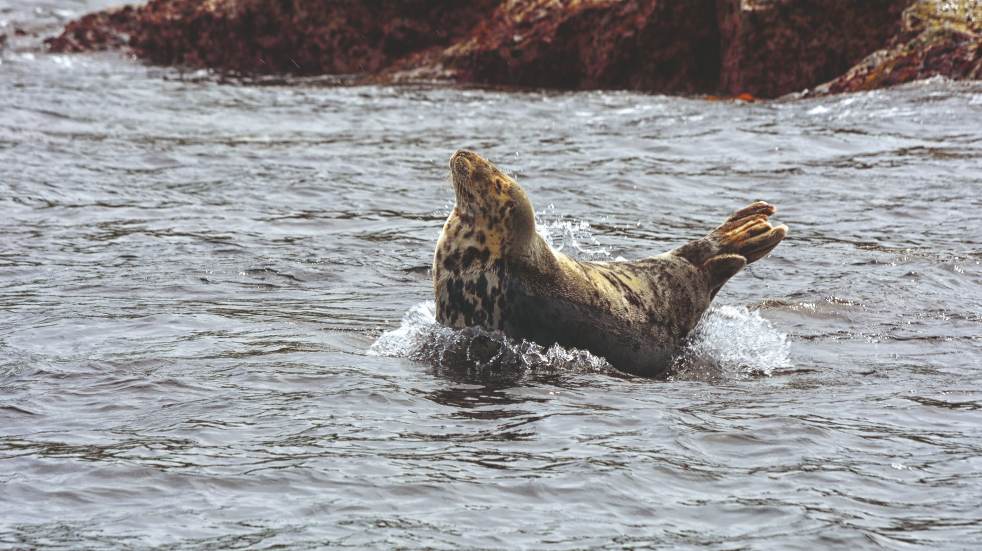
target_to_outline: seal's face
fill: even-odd
[[[524,191],[515,181],[485,159],[470,151],[459,150],[451,157],[450,168],[456,199],[455,213],[464,227],[474,230],[475,235],[483,235],[481,242],[486,244],[494,256],[504,256],[526,240],[534,233],[534,211]]]

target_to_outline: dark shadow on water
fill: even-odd
[[[422,395],[427,399],[435,403],[457,409],[453,417],[485,420],[510,419],[532,415],[532,411],[514,408],[517,404],[536,403],[542,403],[547,400],[526,396],[520,397],[507,391],[515,387],[511,385],[500,385],[492,384],[483,386],[466,384],[453,384],[453,385]]]

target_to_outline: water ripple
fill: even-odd
[[[238,547],[467,548],[754,548],[976,547],[980,533],[982,309],[979,84],[937,80],[855,95],[748,104],[614,92],[501,91],[428,87],[334,87],[317,80],[237,81],[140,65],[115,54],[50,56],[19,45],[0,52],[0,495],[0,547],[201,549]],[[579,258],[628,259],[662,252],[704,233],[733,209],[759,197],[775,203],[793,232],[779,250],[726,285],[666,382],[624,376],[587,352],[508,341],[499,335],[443,329],[432,320],[431,250],[453,200],[445,169],[449,153],[462,146],[479,150],[521,180],[538,208],[540,233]],[[61,18],[112,2],[0,2],[0,20],[54,31]]]

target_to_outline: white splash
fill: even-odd
[[[435,318],[435,305],[432,300],[415,305],[404,315],[398,328],[384,333],[373,343],[369,350],[370,355],[394,357],[412,357],[415,351],[419,349],[421,343],[434,333],[452,333],[453,331],[438,324]]]
[[[787,335],[779,331],[757,311],[751,311],[742,306],[721,305],[710,307],[694,330],[688,342],[676,359],[673,371],[673,379],[714,379],[736,374],[746,376],[769,376],[777,369],[793,368]]]
[[[557,213],[553,204],[549,204],[545,210],[536,213],[536,230],[551,247],[558,251],[563,251],[573,257],[588,260],[609,260],[610,251],[599,242],[593,235],[590,224],[582,220],[568,219],[564,215]]]
[[[582,350],[564,348],[558,345],[546,348],[528,341],[514,341],[499,333],[492,333],[475,328],[454,330],[436,323],[434,302],[428,301],[414,306],[405,314],[399,327],[382,334],[370,348],[369,353],[376,356],[403,357],[431,364],[435,367],[492,374],[496,372],[507,372],[514,376],[522,376],[530,372],[538,374],[608,372],[613,369],[606,360]],[[716,380],[736,377],[769,376],[776,369],[792,368],[789,343],[786,335],[778,331],[756,311],[742,307],[723,305],[710,308],[694,331],[688,343],[679,354],[670,373],[674,380]]]
[[[435,320],[435,305],[431,300],[416,305],[405,314],[399,328],[383,333],[369,349],[369,354],[380,356],[403,357],[432,364],[436,367],[457,369],[467,371],[478,370],[485,374],[501,371],[520,376],[532,370],[538,374],[599,372],[610,371],[611,367],[604,359],[578,349],[569,349],[556,345],[546,348],[529,341],[514,341],[499,333],[492,333],[476,328],[454,330],[441,325]]]

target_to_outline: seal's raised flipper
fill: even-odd
[[[787,227],[783,225],[775,227],[770,224],[768,217],[777,211],[774,206],[762,201],[757,201],[734,213],[722,224],[704,238],[689,243],[675,250],[674,254],[685,258],[708,273],[710,277],[710,286],[713,297],[723,284],[745,266],[765,256],[779,244],[787,234]]]
[[[762,201],[757,201],[731,215],[726,221],[707,236],[709,240],[715,242],[719,254],[736,254],[745,258],[747,265],[765,256],[783,240],[787,233],[787,226],[783,225],[775,227],[770,224],[768,217],[776,212],[776,208],[772,205]]]

